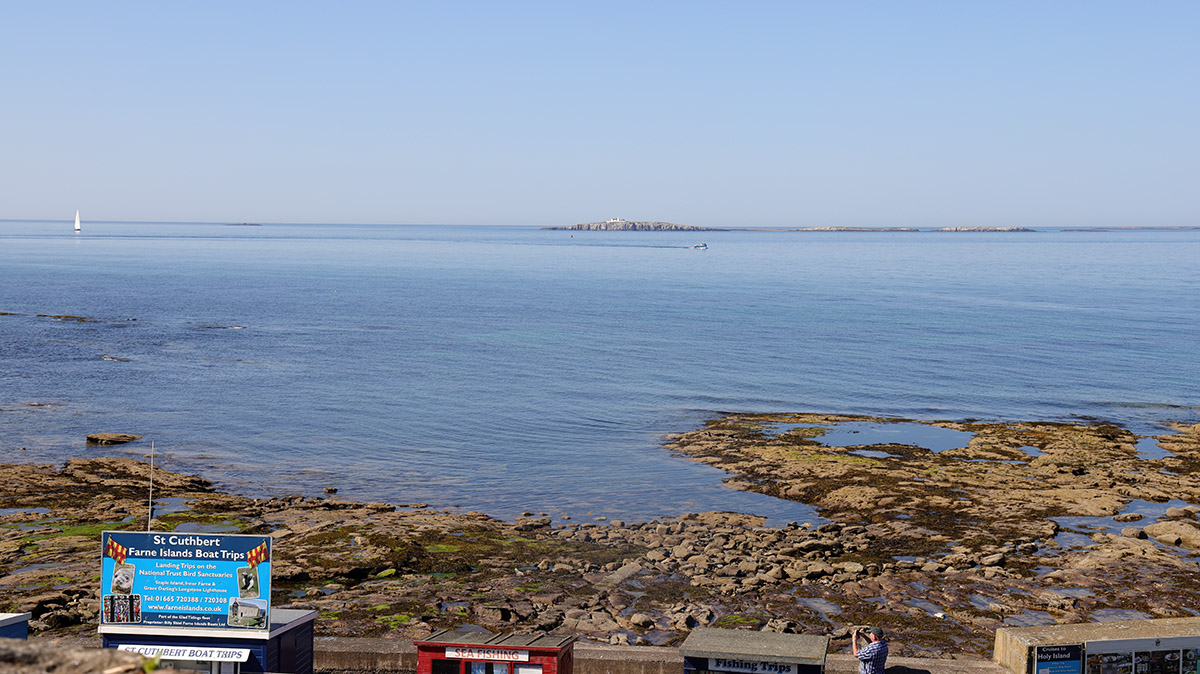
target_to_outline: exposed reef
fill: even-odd
[[[495,630],[543,630],[617,643],[672,644],[700,625],[829,634],[835,651],[849,649],[848,625],[877,624],[892,633],[893,655],[989,654],[996,627],[1119,618],[1182,616],[1200,601],[1196,552],[1200,544],[1200,446],[1200,425],[1157,436],[1162,458],[1140,458],[1138,437],[1123,428],[1104,424],[922,422],[926,427],[973,434],[962,446],[936,452],[909,444],[825,446],[844,422],[895,423],[894,419],[804,414],[721,416],[697,430],[667,438],[667,448],[733,473],[727,485],[814,504],[829,521],[768,527],[755,515],[709,512],[638,523],[614,521],[556,525],[544,514],[529,512],[511,522],[412,504],[354,503],[331,496],[254,499],[216,491],[206,480],[155,469],[155,496],[178,510],[154,517],[153,530],[270,534],[273,545],[273,606],[319,610],[318,635],[426,635],[433,629],[471,622]],[[99,531],[111,529],[145,530],[148,465],[129,459],[70,460],[61,468],[26,465],[0,466],[0,610],[32,611],[34,631],[54,635],[95,633]]]
[[[127,443],[141,439],[142,436],[123,433],[117,433],[104,432],[90,434],[86,436],[86,443],[97,445],[114,445]]]

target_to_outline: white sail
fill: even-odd
[[[79,211],[78,209],[75,216],[74,231],[79,232],[81,231],[80,218]]]

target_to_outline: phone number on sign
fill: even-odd
[[[145,598],[146,601],[162,602],[170,602],[182,604],[227,604],[227,599],[223,597],[178,596],[166,595],[150,595]]]

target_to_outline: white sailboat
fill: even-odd
[[[77,234],[81,231],[80,218],[79,211],[78,208],[75,217],[74,230]]]

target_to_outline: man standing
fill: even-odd
[[[883,630],[878,627],[872,627],[865,631],[870,640],[869,644],[860,649],[858,643],[858,638],[861,630],[855,628],[852,638],[853,653],[861,661],[860,674],[884,674],[885,665],[888,652],[888,644],[883,638]]]

